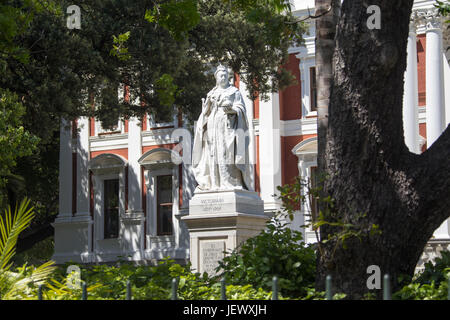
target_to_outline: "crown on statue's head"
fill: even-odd
[[[216,70],[214,74],[215,77],[219,71],[224,71],[228,73],[228,69],[224,66],[221,64],[220,63]]]

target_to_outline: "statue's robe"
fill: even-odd
[[[194,138],[192,165],[195,177],[198,184],[198,189],[202,190],[221,189],[219,190],[240,189],[252,190],[252,167],[249,161],[249,128],[244,101],[238,89],[232,85],[224,89],[216,87],[209,92],[201,114],[197,122]],[[235,113],[227,113],[223,106],[225,104],[231,104]]]

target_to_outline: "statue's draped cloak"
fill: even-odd
[[[215,186],[221,189],[231,189],[241,184],[244,189],[253,190],[251,180],[252,168],[249,162],[249,128],[244,101],[238,89],[232,85],[224,89],[216,87],[209,92],[207,96],[206,103],[198,120],[195,132],[192,159],[192,165],[195,177],[201,190],[208,190]],[[236,113],[226,113],[221,106],[225,102],[231,102],[232,108]],[[220,164],[226,164],[226,166],[213,166],[214,161]]]

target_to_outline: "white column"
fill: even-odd
[[[429,148],[437,139],[444,130],[444,92],[443,87],[444,83],[443,79],[442,48],[442,36],[441,25],[437,16],[429,16],[427,24],[426,37],[426,112],[427,124],[426,128],[427,134],[427,147]]]
[[[440,19],[436,14],[428,14],[426,37],[426,90],[427,142],[427,148],[438,138],[445,128],[445,109],[444,74],[442,39],[442,33]],[[434,239],[450,239],[450,221],[448,218],[439,228],[434,231]]]
[[[58,218],[72,217],[72,138],[71,127],[70,122],[64,119],[61,119],[60,129],[59,164],[59,209]]]
[[[89,200],[90,191],[89,188],[89,178],[88,163],[90,159],[89,150],[89,117],[82,117],[78,119],[77,151],[77,196],[76,217],[90,217],[89,208],[90,201]]]
[[[450,67],[446,57],[444,53],[443,55],[443,59],[444,71],[444,88],[447,88],[445,91],[445,127],[447,127],[450,123],[450,89],[447,89],[450,88]]]
[[[253,101],[248,97],[249,93],[246,84],[242,81],[240,81],[240,91],[243,97],[246,109],[246,114],[248,119],[249,129],[249,161],[251,165],[252,170],[251,174],[252,188],[255,189],[255,178],[253,169],[256,162],[256,155],[255,134],[253,124],[253,120],[254,116],[253,111]]]
[[[270,101],[260,101],[259,143],[260,175],[261,198],[264,202],[265,210],[270,211],[279,209],[281,202],[272,196],[279,193],[276,187],[281,185],[281,151],[280,128],[279,103],[279,97],[278,93],[272,93]]]
[[[128,120],[128,209],[130,213],[142,213],[142,204],[141,181],[141,167],[138,161],[142,153],[141,127],[137,118],[134,117]]]
[[[405,142],[410,151],[414,153],[420,153],[418,142],[418,132],[419,128],[418,123],[418,87],[417,64],[416,28],[413,22],[412,24],[411,22],[408,40],[407,53],[407,68],[405,74],[404,94],[403,101],[403,122]]]

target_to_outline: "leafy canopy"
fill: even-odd
[[[1,207],[5,207],[5,187],[18,159],[25,156],[31,155],[36,148],[39,139],[26,130],[22,124],[25,111],[24,105],[18,101],[18,96],[9,91],[0,88],[0,192],[0,201]]]

